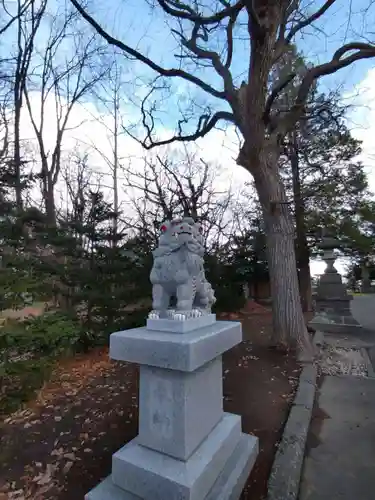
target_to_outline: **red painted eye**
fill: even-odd
[[[162,233],[163,232],[166,232],[167,231],[167,227],[164,225],[162,225],[160,229]]]

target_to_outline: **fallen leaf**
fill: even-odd
[[[24,493],[22,489],[20,489],[8,493],[8,500],[24,500],[25,498]]]
[[[51,456],[60,456],[64,453],[64,449],[61,447],[57,449],[55,449],[51,452]]]
[[[55,466],[51,464],[47,464],[46,469],[46,471],[35,478],[34,477],[34,482],[35,482],[39,485],[45,485],[51,482],[53,473],[56,467],[57,466]]]
[[[73,462],[72,461],[68,461],[63,468],[63,474],[67,474],[70,470],[73,465]]]

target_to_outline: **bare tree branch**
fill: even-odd
[[[188,20],[203,25],[215,24],[227,18],[238,14],[245,4],[244,0],[240,0],[231,6],[229,4],[226,8],[211,16],[203,16],[194,10],[191,6],[180,1],[166,0],[157,0],[158,3],[166,13],[176,18]]]
[[[303,113],[305,103],[313,82],[322,76],[326,76],[334,73],[341,69],[350,65],[354,62],[363,59],[375,57],[375,45],[360,43],[350,43],[343,46],[336,51],[330,61],[314,67],[308,70],[299,87],[296,99],[288,114],[281,118],[276,128],[278,133],[282,134],[291,129]],[[355,52],[344,57],[347,53],[355,50]]]
[[[296,73],[293,72],[288,75],[275,86],[272,90],[266,101],[265,109],[264,114],[264,120],[267,125],[270,121],[270,113],[272,106],[274,102],[278,96],[296,77]]]
[[[237,12],[230,16],[226,29],[227,43],[227,53],[226,60],[224,64],[225,68],[228,69],[230,68],[232,62],[234,45],[233,40],[233,29],[235,25],[239,12]]]
[[[34,0],[24,0],[26,1],[22,4],[21,4],[17,10],[17,14],[11,17],[9,21],[2,27],[0,29],[0,36],[17,20],[25,13],[30,6],[33,1]],[[4,4],[4,2],[3,1],[3,6],[5,12]]]
[[[198,46],[197,41],[200,36],[199,31],[201,27],[200,23],[196,22],[193,28],[191,37],[189,40],[180,32],[176,30],[172,30],[173,33],[177,35],[180,39],[181,44],[202,60],[206,59],[210,61],[217,74],[222,77],[224,85],[224,92],[226,100],[232,102],[235,96],[232,76],[227,66],[222,63],[219,54],[213,51],[206,50]]]
[[[225,92],[219,91],[199,78],[181,69],[167,69],[157,64],[137,50],[116,39],[107,33],[83,8],[77,0],[71,0],[72,3],[85,20],[110,44],[119,48],[129,55],[144,63],[150,68],[162,76],[171,77],[179,77],[196,85],[213,96],[221,99],[225,99]]]
[[[203,223],[206,242],[211,246],[228,236],[226,229],[230,227],[232,222],[229,212],[232,200],[232,194],[230,189],[220,192],[214,184],[215,175],[211,165],[198,158],[185,147],[183,156],[175,156],[168,151],[162,156],[158,155],[153,159],[144,158],[144,169],[135,169],[130,165],[124,168],[126,175],[126,187],[129,187],[142,194],[131,197],[133,208],[137,215],[138,221],[131,222],[140,230],[145,228],[158,227],[163,220],[183,216],[191,216]]]
[[[0,149],[0,164],[3,164],[9,161],[8,154],[9,156],[10,137],[9,139],[10,134],[9,130],[10,126],[8,112],[9,100],[5,95],[0,105],[0,132],[1,136],[0,138],[1,142]]]
[[[93,36],[84,42],[84,47],[79,46],[81,42],[77,43],[70,58],[65,57],[65,63],[62,67],[58,62],[59,56],[66,49],[64,45],[66,38],[71,34],[67,31],[72,25],[72,20],[76,17],[76,13],[67,11],[64,15],[60,28],[55,17],[52,28],[44,50],[40,55],[42,59],[42,67],[39,85],[39,113],[37,113],[30,99],[33,79],[29,79],[23,90],[30,118],[38,145],[40,160],[43,198],[47,217],[53,225],[56,221],[56,214],[54,196],[54,188],[57,182],[60,171],[63,139],[73,108],[85,93],[89,91],[104,74],[106,70],[100,72],[87,78],[86,73],[90,61],[98,52],[98,47],[93,44],[95,40]],[[56,135],[51,158],[46,147],[45,124],[47,102],[51,93],[55,104],[55,113]],[[37,114],[40,114],[39,120],[35,119]]]
[[[290,30],[286,38],[286,43],[290,43],[296,34],[304,28],[310,25],[324,15],[327,10],[337,1],[335,0],[327,0],[320,9],[318,9],[315,13],[308,17],[304,20],[298,23],[293,27]]]
[[[15,180],[14,184],[17,209],[22,211],[23,205],[23,184],[21,180],[22,174],[21,141],[21,117],[23,106],[23,99],[26,82],[29,72],[31,59],[35,51],[35,40],[46,8],[47,0],[42,0],[37,7],[33,1],[27,4],[27,9],[25,10],[26,5],[19,0],[17,0],[17,12],[16,47],[17,53],[15,57],[15,67],[12,86],[13,94],[14,117],[13,118],[13,148],[12,163]]]
[[[157,146],[167,145],[176,142],[194,141],[205,136],[208,132],[214,128],[220,120],[228,121],[235,124],[235,119],[232,113],[224,111],[218,111],[212,115],[208,114],[202,115],[199,118],[195,132],[188,134],[182,134],[182,124],[187,120],[179,120],[178,125],[178,133],[170,138],[156,141],[152,138],[152,133],[154,129],[154,125],[153,121],[151,127],[147,124],[145,111],[142,108],[143,120],[143,124],[146,129],[146,136],[144,140],[141,140],[127,129],[124,129],[127,134],[142,145],[145,149],[149,150]]]

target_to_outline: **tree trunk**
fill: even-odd
[[[118,212],[119,208],[118,191],[118,170],[119,166],[118,149],[118,141],[119,119],[119,98],[117,86],[116,85],[114,95],[114,142],[113,155],[114,153],[113,162],[113,179],[114,201],[114,208],[115,216],[113,220],[113,236],[112,245],[115,249],[117,245],[118,223]]]
[[[267,20],[267,29],[263,36],[252,39],[248,84],[239,95],[240,108],[234,110],[237,114],[244,140],[237,162],[245,167],[253,176],[262,209],[266,239],[273,313],[273,342],[284,348],[296,347],[301,360],[311,361],[313,357],[313,348],[305,322],[300,300],[295,249],[295,236],[294,223],[279,170],[279,161],[281,152],[280,143],[283,137],[283,130],[274,130],[266,124],[264,113],[270,74],[273,62],[275,42],[277,37],[277,16],[281,14],[281,4],[277,2],[263,2],[262,14]]]
[[[56,226],[56,212],[54,196],[54,190],[53,186],[49,186],[49,188],[47,192],[47,198],[45,201],[45,206],[47,218],[48,223],[52,226]]]
[[[21,173],[21,140],[20,135],[21,115],[23,103],[23,91],[26,75],[27,66],[26,62],[25,51],[22,45],[22,37],[21,6],[18,1],[17,38],[18,52],[16,60],[15,77],[13,90],[14,110],[14,140],[13,163],[14,183],[16,203],[17,209],[20,213],[23,209],[22,188]]]
[[[313,350],[311,340],[306,325],[300,301],[295,251],[295,232],[293,220],[282,181],[279,174],[277,149],[273,146],[268,153],[262,150],[257,165],[252,165],[251,171],[253,175],[263,212],[267,249],[272,300],[273,320],[273,343],[284,349],[296,347],[300,360],[309,361],[313,358]]]
[[[14,146],[13,163],[14,183],[16,203],[17,211],[21,212],[23,208],[22,190],[21,173],[21,164],[20,141],[20,124],[21,104],[17,102],[15,107],[14,126]]]
[[[277,214],[265,214],[267,249],[269,267],[273,314],[273,342],[283,347],[296,347],[300,353],[311,354],[310,340],[301,306],[294,248],[294,229],[291,215],[286,207]]]
[[[17,63],[14,88],[13,94],[14,98],[14,139],[13,162],[14,185],[17,211],[21,212],[23,209],[22,189],[21,172],[21,147],[20,128],[22,104],[22,84],[20,70],[21,61],[19,56]]]
[[[301,303],[303,312],[310,312],[313,310],[312,291],[310,266],[308,262],[306,265],[301,265],[299,268],[299,282]]]
[[[51,173],[49,170],[47,160],[42,158],[42,192],[44,205],[45,209],[46,217],[48,224],[52,226],[56,225],[56,212],[54,196],[54,186]]]
[[[297,136],[295,130],[289,135],[290,145],[288,155],[290,160],[292,175],[293,193],[296,227],[296,257],[297,267],[299,271],[299,286],[302,308],[303,312],[308,312],[312,310],[312,292],[310,266],[310,253],[307,240],[305,220],[305,207],[301,187]]]

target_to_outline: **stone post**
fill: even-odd
[[[369,270],[366,264],[361,265],[361,292],[364,293],[372,293],[372,290],[370,277]]]
[[[223,412],[222,373],[222,354],[242,341],[241,323],[217,320],[206,305],[208,296],[212,297],[212,290],[207,284],[202,266],[195,261],[197,247],[190,245],[189,252],[194,254],[184,260],[178,253],[188,251],[184,244],[175,246],[180,236],[176,230],[173,234],[173,251],[168,253],[168,259],[160,261],[160,248],[166,244],[164,238],[155,256],[153,272],[157,266],[161,275],[168,276],[167,284],[161,282],[151,273],[152,280],[158,287],[161,283],[164,290],[154,289],[153,309],[145,327],[113,333],[110,339],[110,355],[112,359],[137,363],[140,367],[139,412],[139,434],[135,439],[125,445],[112,456],[112,474],[85,496],[87,500],[235,500],[239,498],[255,461],[258,451],[258,440],[253,436],[241,433],[241,416]],[[184,300],[179,302],[182,268],[174,269],[171,260],[175,259],[179,262],[194,263],[194,285],[191,290],[190,304],[194,304],[193,309],[186,309],[188,294],[183,294]],[[185,241],[190,229],[182,223],[181,229],[181,241]],[[177,304],[173,310],[168,309],[169,298],[177,294]],[[194,227],[190,219],[188,225],[192,226],[189,238],[195,242]],[[166,299],[159,310],[161,293]],[[178,280],[172,277],[173,273],[178,276]],[[190,271],[187,276],[191,279]]]
[[[315,306],[315,315],[310,324],[316,329],[329,333],[351,333],[361,327],[351,314],[350,305],[353,296],[348,293],[340,275],[334,265],[337,257],[334,250],[339,246],[338,241],[330,235],[325,234],[319,247],[323,252],[323,260],[326,262],[327,266],[324,272],[320,277],[314,298]]]

